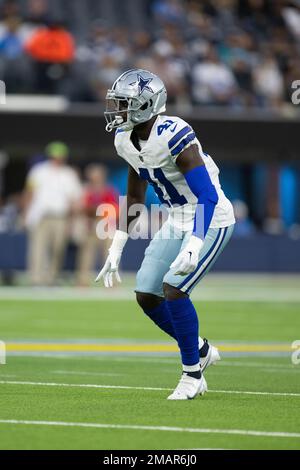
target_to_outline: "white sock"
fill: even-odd
[[[183,371],[186,372],[196,372],[200,370],[200,363],[198,363],[194,365],[183,365]]]
[[[203,347],[204,343],[204,341],[199,335],[199,350]]]

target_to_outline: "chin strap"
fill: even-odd
[[[107,124],[106,129],[107,132],[112,132],[115,128],[123,123],[124,123],[124,119],[120,116],[116,116],[116,118],[111,122]]]
[[[110,133],[111,132],[113,131],[113,123],[108,123],[105,129],[106,129],[106,131]]]

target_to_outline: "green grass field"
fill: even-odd
[[[270,298],[262,301],[242,300],[240,295],[238,301],[221,300],[220,289],[221,282],[212,278],[209,288],[218,288],[218,301],[206,300],[195,302],[200,318],[201,333],[215,342],[223,351],[222,360],[217,366],[209,368],[205,374],[210,391],[204,396],[188,402],[167,402],[166,397],[177,384],[181,372],[179,358],[173,343],[145,318],[135,303],[130,288],[124,298],[117,295],[117,290],[109,292],[110,297],[101,289],[97,291],[98,299],[94,298],[94,290],[86,291],[79,299],[71,295],[67,298],[58,290],[46,292],[30,291],[31,297],[13,290],[0,296],[0,340],[5,341],[7,348],[7,365],[0,365],[0,449],[200,449],[204,448],[241,449],[300,449],[300,366],[291,363],[291,343],[300,338],[300,304],[296,294],[299,290],[295,281],[293,301],[274,301],[268,290]],[[283,297],[290,284],[277,284],[276,292],[280,291]],[[258,280],[250,285],[251,291],[262,286]],[[245,292],[248,284],[246,278],[243,287]]]

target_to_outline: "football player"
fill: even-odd
[[[137,276],[135,293],[137,302],[148,317],[160,328],[177,341],[181,355],[183,372],[178,385],[168,399],[173,400],[191,399],[206,392],[207,386],[203,373],[206,368],[220,359],[217,349],[199,336],[198,316],[189,295],[211,268],[231,237],[235,222],[232,205],[223,192],[219,180],[219,169],[209,155],[204,152],[191,126],[181,118],[165,115],[167,98],[166,88],[159,77],[145,70],[135,69],[123,73],[115,82],[107,94],[107,109],[105,113],[108,133],[116,129],[115,146],[118,155],[129,164],[127,200],[128,209],[134,204],[143,203],[147,184],[153,186],[161,202],[168,207],[169,218],[150,243]],[[106,287],[112,287],[114,277],[120,282],[118,267],[124,247],[129,237],[128,232],[119,228],[114,236],[107,260],[96,281],[103,279]],[[136,217],[129,217],[127,211],[127,228]]]

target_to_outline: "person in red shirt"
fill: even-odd
[[[79,285],[85,286],[90,284],[91,275],[98,257],[98,252],[106,253],[111,243],[111,238],[103,239],[99,239],[96,232],[97,224],[101,219],[96,216],[98,207],[104,204],[107,205],[104,212],[105,221],[113,235],[113,231],[117,221],[119,209],[118,204],[119,195],[115,189],[107,184],[107,171],[105,167],[101,165],[93,164],[88,166],[85,172],[87,183],[83,193],[81,208],[82,217],[81,220],[81,241],[79,245],[77,268],[77,276]]]

